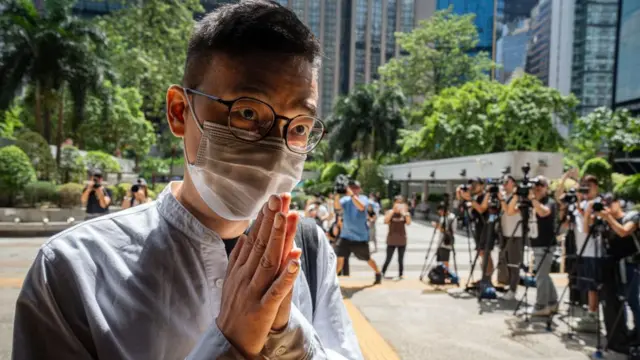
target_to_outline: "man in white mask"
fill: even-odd
[[[199,22],[190,40],[182,86],[173,85],[167,92],[167,118],[173,134],[184,139],[186,172],[184,182],[170,184],[157,201],[83,223],[50,239],[41,249],[26,278],[17,303],[14,332],[13,359],[251,359],[362,359],[358,344],[343,304],[335,272],[336,259],[322,230],[313,224],[311,235],[316,253],[310,262],[297,246],[300,230],[297,214],[287,213],[291,199],[288,194],[300,179],[306,154],[318,144],[325,132],[323,122],[316,118],[317,98],[317,72],[321,50],[318,41],[292,11],[274,3],[255,0],[223,6]]]

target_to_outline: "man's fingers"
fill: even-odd
[[[262,299],[262,305],[270,309],[274,309],[278,308],[291,290],[296,279],[300,271],[300,260],[291,259],[276,280],[272,284]]]
[[[267,209],[268,204],[265,204],[259,214],[250,231],[248,236],[244,239],[242,248],[235,263],[235,266],[241,266],[245,264],[253,248],[253,246],[256,240],[258,231],[260,226],[263,221],[264,213],[265,209]]]
[[[296,213],[292,213],[287,215],[287,224],[285,237],[283,249],[282,263],[280,265],[281,268],[283,268],[288,259],[287,256],[292,251],[295,239],[296,231],[297,233],[297,227],[299,219],[299,215]]]
[[[289,193],[284,193],[280,195],[282,201],[282,205],[281,212],[283,212],[285,215],[288,214],[291,202],[291,194]]]
[[[227,269],[227,277],[228,275],[235,265],[240,254],[242,250],[243,245],[246,241],[247,236],[243,233],[238,239],[237,243],[236,244],[229,257],[229,261]]]
[[[269,240],[268,241],[266,249],[260,260],[258,267],[253,276],[252,281],[252,286],[256,289],[264,291],[273,280],[278,272],[280,265],[284,243],[285,233],[287,226],[287,220],[284,214],[280,212],[281,213],[276,214]]]
[[[255,270],[262,256],[265,251],[270,238],[274,220],[276,213],[278,213],[281,208],[281,201],[280,196],[272,195],[267,203],[267,207],[263,211],[264,215],[256,238],[254,238],[254,244],[246,264],[247,264],[247,269],[252,275]]]

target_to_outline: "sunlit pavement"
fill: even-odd
[[[352,260],[350,277],[341,279],[346,306],[352,320],[366,359],[431,359],[584,359],[594,348],[563,339],[568,328],[560,320],[553,320],[559,326],[552,332],[545,331],[543,323],[534,322],[530,328],[520,328],[522,322],[511,315],[513,306],[497,300],[480,306],[473,297],[455,298],[440,289],[425,284],[418,280],[433,229],[415,222],[408,230],[409,244],[405,260],[405,278],[401,280],[386,279],[382,285],[372,286],[373,272],[362,262]],[[0,360],[10,359],[14,305],[24,276],[45,238],[0,238]],[[470,254],[465,238],[457,236],[456,242],[458,269],[463,278],[468,276]],[[386,227],[378,223],[379,252],[372,255],[381,267],[384,257]],[[397,262],[395,257],[386,275],[397,276]],[[595,345],[594,338],[581,336],[582,342],[588,345]],[[559,276],[556,281],[561,292],[563,277]],[[607,359],[623,358],[613,354],[606,354]],[[529,298],[534,299],[535,294],[532,290]],[[484,312],[479,314],[481,307]]]

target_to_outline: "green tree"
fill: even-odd
[[[86,168],[84,158],[78,149],[73,146],[62,146],[60,150],[61,152],[61,161],[58,168],[60,173],[61,183],[75,182],[81,182],[86,176]]]
[[[573,96],[564,97],[556,90],[543,86],[539,79],[526,75],[505,86],[493,81],[480,80],[467,83],[460,87],[447,89],[424,104],[421,110],[413,112],[413,116],[421,120],[423,126],[417,130],[402,130],[403,155],[415,157],[441,158],[507,151],[557,151],[565,143],[556,130],[556,122],[567,123],[573,119],[577,102]]]
[[[21,116],[23,112],[23,108],[15,103],[12,107],[2,113],[0,111],[0,137],[11,139],[15,139],[15,131],[21,129],[24,125],[21,120]]]
[[[600,107],[589,114],[578,119],[573,125],[570,137],[571,141],[570,153],[574,155],[576,162],[580,164],[586,160],[596,156],[599,151],[608,150],[608,162],[613,165],[615,153],[620,151],[631,152],[640,149],[640,117],[634,117],[625,109],[618,109],[614,111],[606,107]]]
[[[612,167],[605,158],[596,157],[586,161],[583,166],[581,170],[581,176],[589,175],[593,175],[597,177],[600,183],[601,188],[606,191],[611,190],[612,186],[612,175],[613,171]]]
[[[22,150],[16,146],[13,145],[0,149],[0,197],[10,205],[12,205],[16,195],[19,194],[26,185],[36,180],[36,175],[28,156]]]
[[[373,158],[380,153],[389,153],[397,150],[398,131],[406,125],[403,110],[405,103],[405,99],[402,93],[396,88],[387,87],[378,82],[374,82],[359,87],[346,96],[339,99],[327,123],[328,127],[332,131],[329,135],[329,148],[338,152],[341,160],[349,159],[356,155],[359,160],[362,156]]]
[[[27,131],[21,133],[18,135],[16,145],[26,153],[35,169],[37,174],[37,178],[41,180],[54,180],[56,172],[56,165],[50,150],[49,146],[41,135],[32,131]]]
[[[136,160],[148,153],[156,138],[152,124],[146,119],[141,109],[142,105],[142,97],[136,88],[124,88],[112,85],[108,80],[102,86],[110,93],[108,105],[103,111],[99,111],[102,107],[102,100],[94,96],[88,96],[86,120],[78,132],[83,141],[85,148],[92,150],[100,150],[112,154],[121,153],[130,150]]]
[[[117,173],[121,171],[119,163],[110,155],[101,151],[88,151],[84,159],[86,167],[90,170],[98,169],[105,173]]]
[[[107,69],[102,50],[105,44],[104,36],[90,23],[72,15],[71,10],[74,2],[70,0],[51,0],[44,2],[45,9],[39,12],[30,0],[8,0],[4,9],[0,14],[0,43],[4,44],[0,53],[0,81],[3,85],[0,89],[0,110],[6,110],[25,83],[32,84],[35,88],[35,111],[36,129],[50,144],[52,139],[52,113],[56,108],[58,117],[56,142],[60,145],[62,137],[65,91],[68,86],[78,113],[81,113],[87,91],[96,89]]]
[[[358,174],[356,178],[361,184],[362,188],[369,192],[380,192],[381,194],[385,194],[387,189],[385,184],[383,175],[379,165],[376,161],[370,160],[363,161],[361,169]]]
[[[109,59],[119,76],[120,84],[125,88],[130,87],[138,89],[144,95],[143,110],[147,118],[157,123],[164,117],[164,106],[166,90],[170,84],[181,83],[188,41],[194,25],[194,14],[203,11],[199,0],[146,0],[138,2],[138,6],[127,7],[102,18],[100,25],[110,40],[110,50]]]
[[[393,59],[379,69],[383,82],[395,86],[399,86],[407,96],[430,97],[438,94],[445,89],[454,86],[458,86],[468,81],[487,78],[487,73],[494,65],[486,53],[482,52],[472,55],[479,41],[477,29],[474,23],[474,15],[454,15],[451,9],[436,12],[430,19],[423,21],[411,33],[396,33],[396,37],[401,49],[408,53],[408,55]]]
[[[149,157],[144,160],[141,164],[141,170],[140,175],[145,178],[151,181],[152,187],[155,185],[156,180],[156,176],[165,175],[169,174],[169,170],[168,162],[162,159]]]

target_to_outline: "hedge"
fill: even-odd
[[[34,207],[38,204],[47,202],[52,203],[58,203],[59,199],[59,194],[57,186],[53,183],[45,181],[38,181],[27,184],[24,190],[24,199],[30,206]]]
[[[36,173],[28,156],[19,147],[12,145],[0,149],[0,197],[2,197],[2,201],[7,203],[8,205],[12,205],[16,196],[21,193],[24,188],[30,183],[36,180]]]
[[[68,183],[59,186],[57,190],[59,198],[59,206],[62,208],[72,208],[81,205],[81,197],[85,186],[81,184],[75,183]]]

